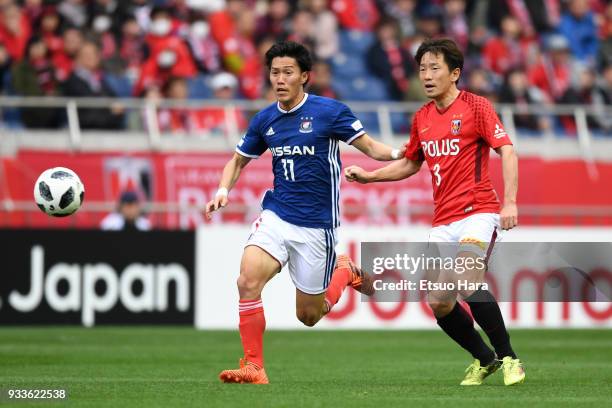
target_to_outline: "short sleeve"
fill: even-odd
[[[424,161],[425,157],[422,149],[418,135],[418,127],[415,113],[412,123],[411,127],[410,138],[406,149],[405,156],[407,159],[415,161]]]
[[[341,103],[338,103],[339,112],[332,126],[333,128],[333,136],[339,140],[343,141],[348,144],[350,144],[356,139],[366,133],[360,120],[358,120],[349,107]]]
[[[267,144],[261,134],[258,116],[255,116],[251,122],[246,133],[238,143],[235,150],[241,155],[250,158],[258,158],[268,148]]]
[[[483,138],[490,147],[494,149],[504,145],[512,145],[511,141],[491,103],[485,98],[479,98],[476,109],[478,131],[479,135]]]

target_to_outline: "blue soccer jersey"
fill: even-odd
[[[236,147],[237,153],[250,158],[256,158],[269,149],[273,157],[274,189],[266,192],[262,204],[263,209],[271,210],[284,220],[295,225],[314,228],[334,228],[339,226],[339,191],[341,176],[341,163],[338,144],[342,141],[349,144],[365,133],[361,123],[346,105],[333,99],[306,94],[302,102],[289,111],[282,110],[277,102],[262,110],[252,119],[247,132]]]

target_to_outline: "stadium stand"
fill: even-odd
[[[337,98],[348,103],[372,135],[398,145],[405,142],[413,114],[426,100],[418,82],[418,70],[410,57],[424,38],[431,36],[450,36],[460,44],[467,59],[459,87],[483,95],[495,103],[503,123],[515,139],[519,153],[538,158],[570,158],[585,163],[590,181],[602,176],[595,162],[612,158],[612,2],[603,0],[224,0],[87,1],[57,0],[31,1],[1,0],[0,5],[0,156],[17,157],[25,150],[46,148],[54,151],[121,152],[214,152],[231,150],[253,114],[275,98],[267,87],[267,72],[262,63],[265,51],[275,40],[299,40],[311,48],[318,61],[313,75],[322,75],[322,81],[312,78],[310,92]],[[93,42],[98,46],[103,60],[90,78],[109,92],[99,93],[112,98],[72,98],[68,80],[83,69],[76,60],[83,47]],[[99,129],[83,113],[110,111],[122,114],[118,132]],[[231,86],[231,97],[218,98],[212,79],[226,73],[237,80],[237,86]],[[400,28],[392,34],[393,48],[379,31],[385,24]],[[103,196],[97,198],[105,212],[116,197]],[[186,84],[188,92],[168,92],[169,84]],[[154,211],[165,211],[177,202],[174,196]],[[399,50],[405,61],[398,64],[390,50]],[[0,200],[5,215],[14,203]],[[78,225],[96,224],[95,218]],[[403,64],[403,75],[394,71]],[[6,199],[6,188],[0,195]]]
[[[400,0],[357,1],[353,0],[231,0],[212,2],[174,0],[110,2],[99,0],[88,2],[57,1],[25,2],[9,0],[3,2],[0,23],[0,81],[3,95],[32,95],[14,87],[12,79],[25,60],[34,65],[39,85],[47,87],[51,80],[61,85],[75,66],[74,58],[82,42],[76,35],[98,43],[104,60],[100,75],[118,97],[143,96],[149,86],[163,87],[163,82],[174,76],[188,77],[191,98],[206,99],[213,97],[211,88],[198,77],[226,70],[240,79],[239,98],[258,99],[265,95],[265,70],[259,59],[272,40],[297,39],[311,46],[316,54],[331,55],[319,47],[335,48],[333,43],[321,45],[322,40],[314,31],[315,27],[336,27],[339,49],[328,58],[333,70],[334,85],[341,99],[349,101],[384,101],[390,99],[389,89],[377,72],[371,71],[368,52],[375,43],[377,24],[394,21],[400,27],[398,40],[402,51],[410,55],[426,35],[450,35],[462,45],[467,57],[464,78],[469,78],[471,71],[483,68],[490,72],[483,87],[491,91],[486,95],[497,102],[512,70],[527,72],[530,89],[527,101],[537,103],[531,96],[538,93],[544,104],[565,103],[592,105],[596,109],[611,103],[612,74],[603,75],[611,69],[612,5],[603,0],[506,1],[450,0],[446,1]],[[555,130],[571,136],[577,131],[572,120],[558,120],[553,123]],[[25,49],[41,38],[47,49],[30,62]],[[31,126],[9,111],[3,111],[4,127]],[[610,134],[610,121],[589,119],[589,123],[599,135]],[[406,89],[399,100],[418,101],[419,95]],[[308,22],[312,22],[312,32],[308,32]],[[299,10],[300,19],[292,20]],[[49,73],[48,66],[56,68]]]

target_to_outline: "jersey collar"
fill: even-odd
[[[309,95],[308,93],[305,93],[303,98],[301,102],[290,110],[285,110],[280,107],[280,103],[278,101],[277,104],[277,108],[280,112],[285,114],[294,112],[300,108],[304,105]]]
[[[459,90],[459,92],[457,96],[448,106],[443,109],[439,109],[434,102],[435,109],[437,110],[438,114],[442,115],[446,113],[454,104],[457,100],[459,100],[463,90]]]

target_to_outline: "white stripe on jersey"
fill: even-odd
[[[335,204],[336,206],[335,198],[336,200],[335,191],[335,181],[334,183],[335,177],[334,164],[332,159],[333,145],[333,139],[329,138],[328,158],[330,167],[330,171],[331,183],[330,182],[331,190],[330,192],[331,204],[332,226],[336,227],[335,210]]]
[[[338,141],[334,139],[330,139],[328,155],[328,158],[330,162],[331,190],[332,208],[331,207],[332,217],[332,224],[334,228],[339,226],[339,206],[340,172],[340,167],[338,161]]]
[[[345,142],[348,144],[352,144],[354,140],[363,135],[366,133],[365,130],[361,130]]]
[[[335,209],[336,213],[336,222],[333,226],[338,227],[340,224],[340,210],[339,206],[340,200],[341,171],[339,160],[339,141],[334,139],[334,148],[333,159],[335,163],[336,169],[336,192],[335,190],[336,198],[336,205]]]
[[[330,247],[332,246],[330,242],[329,231],[328,229],[324,229],[325,238],[326,242],[326,261],[325,272],[323,282],[323,287],[327,287],[328,278],[330,271],[330,264],[331,260]]]
[[[236,147],[235,151],[239,154],[248,158],[251,158],[256,159],[260,157],[258,155],[254,155],[248,154],[242,151],[237,147]]]

